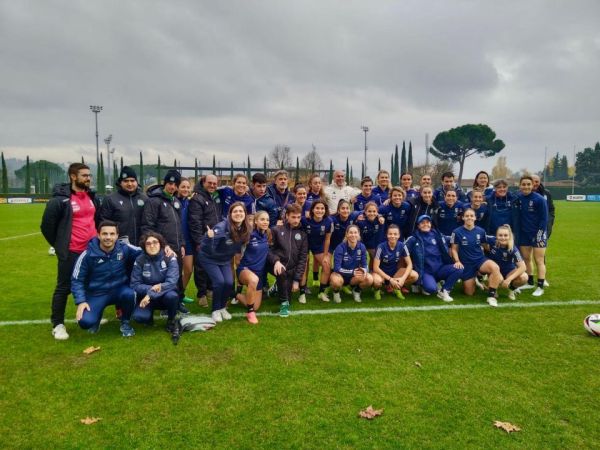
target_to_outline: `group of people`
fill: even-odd
[[[92,175],[87,165],[75,162],[68,168],[69,182],[56,186],[42,218],[41,231],[58,256],[57,282],[52,301],[52,335],[59,340],[69,339],[64,320],[67,297],[72,292],[77,307],[76,318],[81,328],[97,333],[107,304],[116,306],[123,336],[134,336],[131,320],[152,325],[155,309],[167,315],[167,329],[175,339],[179,332],[175,316],[188,313],[185,304],[195,301],[184,294],[192,275],[197,289],[196,300],[201,307],[211,306],[211,318],[216,322],[231,319],[227,303],[242,303],[249,323],[258,324],[257,313],[265,293],[279,298],[280,316],[289,316],[292,293],[298,292],[297,302],[305,304],[312,293],[308,284],[312,267],[312,286],[319,301],[341,303],[344,292],[360,303],[362,290],[372,288],[374,299],[381,299],[383,290],[401,299],[409,292],[435,295],[445,302],[454,301],[450,294],[460,279],[465,293],[472,296],[479,287],[487,292],[487,303],[497,307],[498,289],[505,289],[510,300],[523,289],[535,288],[533,296],[543,295],[546,282],[545,251],[555,215],[551,196],[536,176],[523,176],[519,182],[519,194],[510,193],[506,180],[496,180],[491,186],[488,173],[479,171],[468,194],[456,185],[452,172],[443,173],[440,187],[433,188],[431,176],[425,174],[416,188],[409,173],[402,174],[400,186],[391,186],[389,172],[381,170],[374,181],[369,177],[362,178],[359,189],[346,184],[344,171],[335,171],[332,184],[324,186],[319,175],[312,175],[305,184],[298,183],[290,190],[288,172],[280,169],[269,183],[265,174],[255,173],[250,180],[243,174],[234,175],[231,186],[220,186],[216,174],[203,175],[195,185],[176,170],[169,170],[160,184],[148,188],[145,194],[139,187],[134,169],[124,166],[118,175],[117,190],[100,201],[90,189]],[[276,278],[272,287],[268,286],[268,273]],[[537,272],[537,289],[534,283],[534,264]]]

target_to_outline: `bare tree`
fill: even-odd
[[[434,163],[427,166],[426,165],[414,166],[412,173],[413,177],[413,184],[418,185],[423,174],[430,174],[432,181],[434,187],[440,184],[441,174],[448,171],[453,173],[454,168],[452,163],[447,161],[437,160]]]
[[[273,149],[268,156],[268,161],[271,168],[277,169],[281,167],[288,168],[292,166],[293,160],[291,150],[289,146],[280,144],[277,144]]]
[[[319,170],[323,167],[323,163],[321,158],[317,152],[315,146],[313,146],[313,149],[303,157],[301,164],[302,168],[308,171]]]

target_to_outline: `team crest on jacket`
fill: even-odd
[[[231,239],[227,239],[226,242],[227,245],[233,245],[234,241]]]
[[[161,268],[164,268],[162,269],[166,268],[166,264],[164,260],[162,261],[161,262]]]
[[[119,202],[121,206],[123,205],[123,201],[121,199]]]
[[[123,254],[122,252],[118,252],[117,255],[117,260],[120,261],[123,259]]]
[[[174,202],[174,207],[175,209],[179,209],[180,207],[180,203],[178,202]]]
[[[301,235],[300,233],[296,233],[294,237],[297,241],[301,240]],[[282,231],[282,235],[284,234]]]
[[[360,256],[361,256],[361,251],[359,248],[357,251],[357,255]]]
[[[144,201],[142,199],[138,199],[137,201],[137,205],[141,207],[144,206]]]

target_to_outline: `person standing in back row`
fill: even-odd
[[[96,214],[100,206],[95,196],[94,192],[90,191],[91,179],[91,172],[87,165],[80,163],[72,163],[68,169],[69,183],[58,184],[54,187],[53,196],[46,206],[41,223],[41,231],[46,240],[56,251],[58,267],[56,285],[52,299],[52,334],[56,340],[65,340],[69,338],[64,322],[67,299],[71,291],[71,275],[76,261],[79,256],[87,247],[89,240],[96,236]]]

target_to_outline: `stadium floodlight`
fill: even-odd
[[[98,127],[98,113],[102,112],[103,107],[98,105],[90,105],[90,109],[95,115],[95,120],[96,134],[95,132],[96,140],[96,149],[97,165],[99,165],[99,143],[98,136],[99,138]]]

